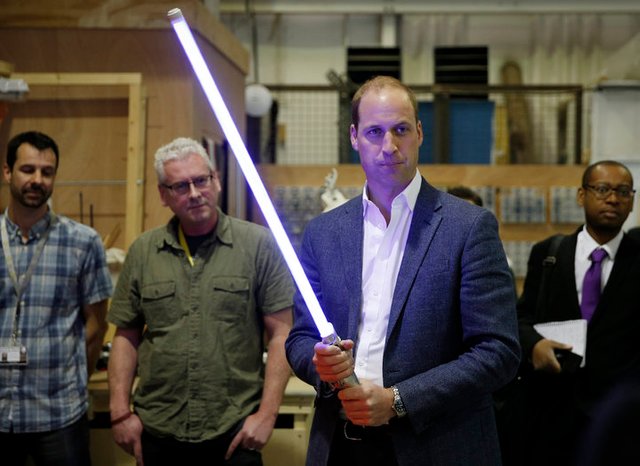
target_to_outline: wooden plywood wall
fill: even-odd
[[[76,26],[30,27],[15,14],[17,6],[0,13],[0,60],[13,64],[16,73],[141,73],[145,90],[146,116],[143,184],[144,188],[144,217],[141,229],[145,230],[161,225],[170,217],[170,212],[159,204],[153,160],[155,149],[179,136],[205,137],[219,143],[224,137],[212,114],[178,42],[166,19],[167,2],[139,2],[137,7],[131,6],[129,18],[120,11],[113,14],[116,22],[146,23],[147,28],[125,28],[105,27],[103,23],[108,16],[94,10],[90,19],[76,20]],[[34,128],[49,134],[59,143],[61,151],[60,168],[53,199],[54,208],[61,214],[80,220],[81,196],[84,223],[89,223],[89,210],[92,205],[94,226],[103,237],[119,226],[123,229],[126,210],[127,142],[129,128],[127,95],[123,88],[89,87],[74,88],[33,87],[26,101],[10,103],[8,113],[0,124],[0,146],[4,152],[8,138],[21,131]],[[246,54],[232,59],[212,43],[209,35],[196,32],[196,38],[240,129],[244,133],[244,79],[247,63]],[[190,2],[182,2],[193,8],[196,24],[207,25],[204,14]],[[6,186],[0,189],[0,207],[6,205]],[[126,249],[125,238],[122,234],[115,245]],[[101,27],[84,27],[92,21]]]
[[[28,101],[11,104],[8,116],[2,126],[4,139],[23,131],[36,129],[52,136],[58,142],[60,151],[59,170],[52,202],[55,211],[91,225],[105,236],[114,229],[125,230],[125,205],[127,162],[127,138],[120,137],[128,132],[128,97],[115,90],[103,89],[102,98],[96,98],[89,88],[73,95],[76,89],[59,89],[55,86],[33,87]],[[5,187],[2,191],[2,203],[4,208],[7,192]],[[123,244],[124,234],[117,243]]]

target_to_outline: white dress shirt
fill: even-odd
[[[577,295],[579,303],[581,303],[582,295],[582,288],[585,275],[592,262],[589,257],[596,248],[606,249],[607,255],[602,262],[601,289],[604,289],[610,275],[617,252],[624,234],[622,230],[610,241],[602,245],[592,238],[585,227],[578,233],[575,256],[575,274]]]
[[[358,344],[355,363],[355,371],[358,378],[362,380],[366,379],[383,386],[382,364],[391,305],[396,283],[406,244],[416,201],[421,185],[421,177],[418,170],[411,183],[392,201],[391,215],[389,226],[378,207],[368,199],[366,182],[363,192],[363,219],[364,225],[362,287],[362,312],[358,334]]]

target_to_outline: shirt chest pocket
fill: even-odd
[[[171,281],[154,283],[143,286],[141,290],[141,307],[145,317],[145,321],[151,330],[172,325],[181,318],[183,311],[180,306],[175,305],[175,299],[176,287],[175,282]]]
[[[215,316],[222,321],[230,322],[247,319],[248,307],[250,293],[249,280],[244,277],[217,277],[211,280],[212,302],[212,307],[215,311]]]

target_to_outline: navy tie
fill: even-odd
[[[601,292],[601,273],[602,269],[601,265],[603,260],[608,255],[605,249],[598,248],[593,251],[590,256],[592,263],[585,275],[583,283],[582,292],[581,309],[582,317],[588,321],[590,320],[598,304]]]

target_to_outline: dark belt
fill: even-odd
[[[377,426],[373,427],[356,425],[347,420],[348,421],[340,421],[344,423],[342,427],[344,436],[347,440],[356,441],[372,442],[389,441],[391,438],[391,427],[388,425]]]

